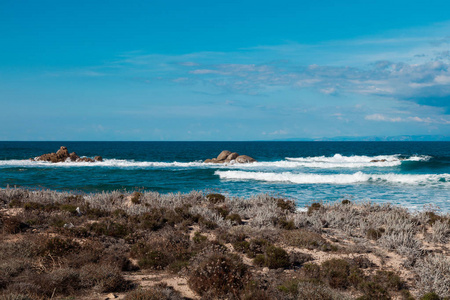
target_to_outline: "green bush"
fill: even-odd
[[[207,239],[207,237],[203,235],[200,234],[200,232],[195,232],[193,239],[193,242],[199,244],[205,242]]]
[[[433,292],[428,292],[430,293],[427,293],[420,298],[420,300],[441,300],[441,299],[437,294]]]
[[[258,265],[267,267],[271,269],[286,268],[290,266],[290,261],[288,253],[284,249],[271,245],[265,248],[264,254],[260,254],[255,256],[254,263]]]

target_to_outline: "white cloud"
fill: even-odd
[[[399,117],[392,118],[381,114],[373,114],[371,115],[366,115],[365,118],[366,120],[377,121],[395,122],[401,122],[405,120]]]

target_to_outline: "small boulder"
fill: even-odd
[[[83,157],[79,158],[75,161],[80,162],[94,162],[94,160],[90,158],[86,157]]]
[[[75,152],[74,152],[70,153],[69,156],[71,161],[75,161],[80,158],[79,157]]]
[[[67,147],[63,146],[61,146],[59,150],[56,152],[56,156],[58,160],[64,161],[69,157],[69,153]]]
[[[230,162],[245,163],[256,162],[256,160],[246,155],[239,155],[239,154],[235,152],[231,152],[227,150],[224,150],[219,154],[217,158],[207,159],[203,162],[206,163],[232,163]]]
[[[102,162],[103,160],[104,159],[100,156],[95,156],[94,159],[95,161]]]
[[[230,154],[229,154],[227,158],[225,159],[230,161],[236,159],[239,155],[238,153],[234,152]]]
[[[250,157],[246,155],[242,155],[238,156],[235,160],[236,162],[241,163],[249,163],[257,161],[251,157]]]
[[[217,160],[222,161],[224,161],[231,153],[232,155],[232,152],[227,150],[222,151],[219,155],[218,154]]]

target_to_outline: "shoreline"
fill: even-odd
[[[242,198],[193,191],[186,194],[161,194],[154,192],[123,193],[117,192],[81,194],[64,192],[7,188],[0,190],[1,246],[0,265],[0,296],[22,295],[26,299],[62,298],[72,296],[82,299],[113,299],[112,292],[120,299],[155,299],[143,297],[158,294],[163,299],[213,299],[217,298],[236,299],[300,299],[319,294],[325,299],[419,299],[428,293],[434,293],[440,297],[450,297],[450,214],[440,214],[430,206],[428,210],[412,212],[402,207],[390,204],[356,203],[347,200],[330,203],[312,203],[303,211],[299,210],[292,201],[263,194]],[[26,256],[13,249],[30,249]]]

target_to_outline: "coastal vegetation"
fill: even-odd
[[[162,194],[142,191],[130,193],[117,191],[106,193],[84,194],[10,188],[0,189],[0,299],[130,299],[423,299],[450,299],[450,216],[431,206],[415,213],[399,206],[366,202],[358,203],[346,200],[329,203],[312,203],[304,209],[297,209],[293,200],[265,194],[255,195],[246,199],[219,194],[193,191],[187,194]]]

